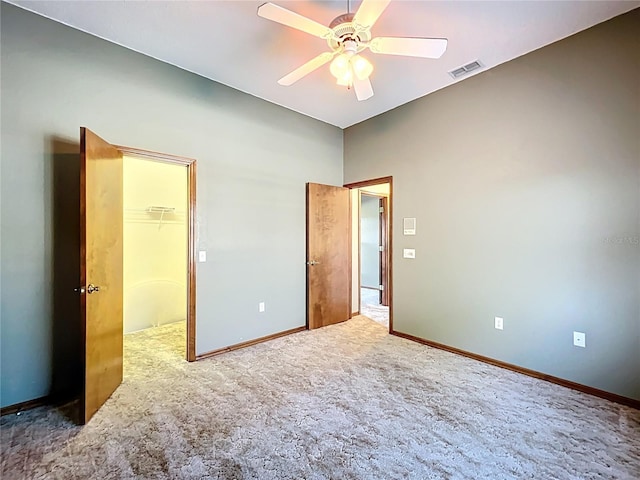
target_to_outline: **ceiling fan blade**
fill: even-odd
[[[371,98],[374,94],[370,80],[367,78],[361,80],[356,76],[354,76],[353,81],[353,85],[358,101],[363,101]]]
[[[301,15],[279,6],[272,3],[265,3],[259,7],[257,12],[260,17],[297,29],[321,38],[330,38],[334,33],[330,28]]]
[[[352,21],[358,30],[368,30],[373,26],[390,2],[390,0],[363,0]]]
[[[324,52],[301,66],[295,70],[278,80],[279,85],[289,86],[330,61],[334,56],[336,52]]]
[[[441,58],[447,47],[448,40],[443,38],[419,38],[397,37],[378,37],[371,40],[369,47],[373,53],[409,56],[428,58]]]

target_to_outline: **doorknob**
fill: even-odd
[[[308,260],[307,265],[313,266],[319,264],[320,264],[320,262],[312,260],[313,261],[309,261]]]
[[[92,284],[90,284],[87,286],[87,290],[88,294],[92,294],[92,293],[96,292],[96,293],[100,291],[100,287]]]

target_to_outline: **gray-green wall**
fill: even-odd
[[[394,190],[393,314],[395,330],[640,400],[640,128],[640,9],[622,16],[345,130],[345,183],[393,174]],[[402,217],[417,217],[417,236],[402,236]],[[586,332],[586,348],[573,347],[572,331]],[[402,259],[402,248],[416,248],[416,260]],[[494,329],[494,316],[504,317],[504,331]]]
[[[77,279],[79,126],[86,126],[113,143],[196,158],[198,162],[197,245],[208,252],[208,261],[197,268],[197,354],[300,326],[305,325],[305,181],[342,185],[342,130],[335,128],[3,3],[1,7],[1,283],[1,406],[5,406],[46,395],[57,381],[60,390],[70,387],[67,377],[78,374],[71,365],[76,365],[78,332],[77,300],[72,291]],[[258,302],[266,302],[266,313],[258,314]]]

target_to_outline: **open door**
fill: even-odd
[[[379,260],[380,272],[380,295],[379,300],[381,305],[385,306],[389,306],[389,261],[387,217],[388,213],[388,198],[385,196],[379,198],[379,246],[380,256]]]
[[[80,286],[81,321],[83,344],[83,387],[80,400],[80,423],[87,423],[122,382],[123,372],[123,182],[122,152],[86,128],[81,127],[80,223],[81,233],[80,258]]]
[[[313,329],[341,322],[350,318],[351,283],[350,192],[348,188],[308,183],[307,188],[307,327]]]

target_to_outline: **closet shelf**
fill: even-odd
[[[150,206],[145,210],[149,213],[159,213],[163,214],[168,213],[174,213],[176,209],[174,207],[156,206]]]
[[[128,223],[146,223],[157,224],[160,226],[164,224],[185,224],[185,211],[181,211],[177,210],[173,207],[153,205],[148,207],[127,209],[124,210],[124,221]]]

